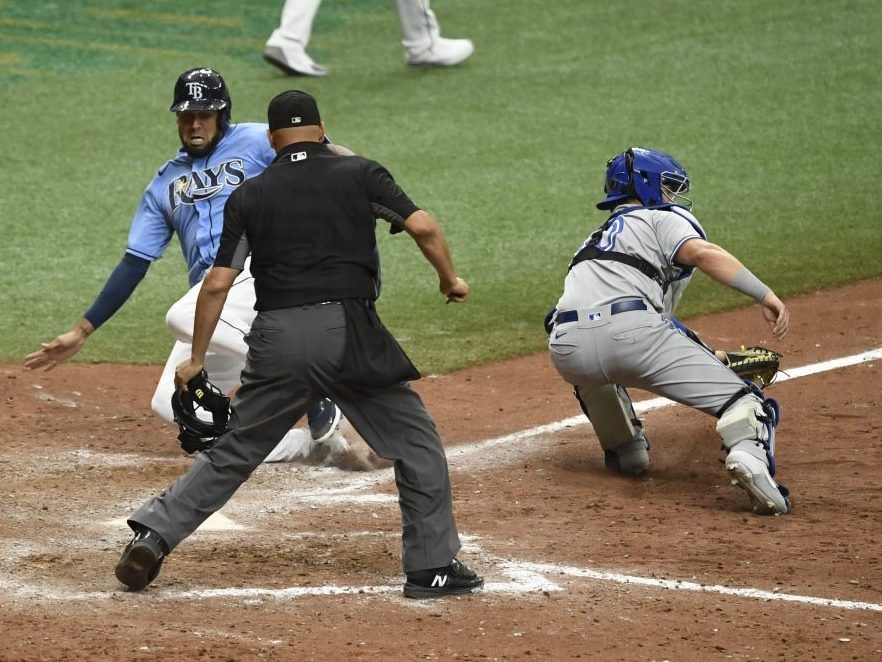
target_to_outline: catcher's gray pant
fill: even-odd
[[[403,560],[405,572],[446,566],[461,548],[452,512],[452,500],[446,456],[434,424],[420,398],[406,382],[379,389],[353,389],[339,384],[346,373],[343,360],[346,337],[344,310],[338,303],[259,312],[247,337],[249,351],[230,426],[210,450],[200,453],[187,472],[162,493],[147,502],[128,520],[157,530],[172,550],[214,512],[221,508],[299,418],[323,397],[332,398],[356,430],[379,456],[393,461],[402,517]]]
[[[675,325],[653,310],[627,311],[612,315],[610,305],[579,312],[579,320],[556,325],[549,337],[549,350],[553,364],[564,379],[575,386],[587,389],[609,384],[640,388],[656,393],[714,416],[738,393],[744,391],[744,384],[738,376],[714,357],[711,353],[684,335]]]

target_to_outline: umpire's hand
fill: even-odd
[[[191,359],[187,359],[178,365],[175,372],[175,387],[179,390],[187,390],[187,386],[188,382],[198,375],[204,368],[204,364],[195,362]]]
[[[457,277],[454,283],[447,287],[441,286],[441,292],[446,296],[446,303],[462,303],[467,299],[469,292],[469,285],[461,278]]]

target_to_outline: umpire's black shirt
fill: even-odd
[[[388,171],[376,162],[357,156],[338,156],[318,142],[298,142],[284,147],[264,173],[246,181],[229,197],[224,210],[224,226],[214,266],[242,268],[249,250],[252,256],[251,271],[255,279],[256,310],[270,310],[345,298],[375,299],[378,295],[379,262],[376,247],[374,210],[377,206],[385,210],[384,217],[406,219],[419,209],[396,184]]]

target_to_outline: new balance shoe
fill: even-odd
[[[789,497],[789,491],[783,486],[776,483],[772,477],[767,463],[748,451],[735,448],[728,453],[725,461],[725,465],[733,485],[738,485],[746,491],[753,504],[753,512],[764,515],[781,515],[789,513],[792,507]]]
[[[450,39],[439,37],[432,41],[428,47],[420,51],[408,51],[406,55],[407,64],[419,66],[454,66],[468,59],[474,51],[474,45],[470,39]]]
[[[138,526],[133,537],[124,550],[115,570],[116,577],[132,591],[140,591],[147,587],[158,575],[165,556],[169,553],[165,542],[158,533],[146,527]]]
[[[447,595],[456,595],[467,594],[484,585],[484,579],[455,558],[445,567],[408,573],[406,582],[403,589],[404,597],[422,599],[441,597]]]
[[[320,443],[327,440],[337,432],[340,426],[341,420],[341,413],[338,407],[329,400],[325,399],[319,402],[314,408],[307,413],[307,419],[310,433],[314,442]]]
[[[327,68],[316,63],[301,49],[284,49],[272,46],[266,46],[263,56],[266,61],[289,75],[296,75],[318,77],[324,77],[327,73]]]

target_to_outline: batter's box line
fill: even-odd
[[[766,601],[778,601],[800,603],[841,609],[865,611],[882,612],[882,604],[866,602],[808,596],[749,588],[739,588],[720,585],[701,584],[687,581],[651,578],[556,564],[530,563],[515,563],[516,567],[539,574],[552,573],[571,577],[672,590],[709,593],[742,597]]]
[[[590,424],[584,414],[478,442],[445,449],[451,471],[472,470],[477,464],[484,463],[499,467],[507,458],[498,453],[491,455],[487,451],[505,446],[510,458],[519,458],[536,450],[536,444],[526,446],[523,442],[552,435],[566,429]],[[858,365],[882,358],[882,346],[861,353],[791,369],[775,381],[779,383],[828,371]],[[387,469],[354,478],[346,484],[334,489],[336,502],[345,501],[345,496],[385,484],[392,475],[392,469]],[[678,403],[663,397],[658,397],[634,403],[635,412],[639,414],[672,406]],[[321,502],[321,488],[301,491],[291,490],[287,494],[293,502],[305,498]],[[335,474],[335,483],[340,483]]]
[[[763,601],[778,601],[857,611],[882,612],[882,604],[784,593],[752,588],[741,588],[679,580],[653,578],[568,565],[520,561],[488,553],[478,542],[479,536],[462,534],[461,538],[463,543],[462,551],[490,566],[493,573],[508,576],[510,581],[486,581],[482,592],[517,596],[522,594],[560,592],[566,590],[547,576],[565,577],[575,580],[599,581],[669,590],[717,594]],[[19,597],[34,600],[84,601],[114,599],[144,599],[168,601],[184,599],[242,598],[247,602],[266,598],[288,600],[304,597],[317,597],[347,595],[384,595],[401,593],[401,583],[378,585],[350,586],[325,585],[321,586],[297,586],[278,589],[260,588],[240,588],[196,589],[181,591],[154,589],[146,593],[126,593],[121,590],[85,593],[61,590],[45,585],[34,585],[0,578],[0,589]]]

